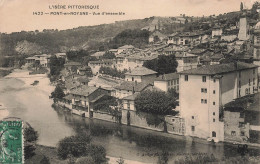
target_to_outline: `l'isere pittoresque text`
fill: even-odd
[[[54,16],[67,15],[79,15],[86,16],[90,15],[97,16],[103,15],[102,16],[116,15],[121,16],[126,15],[126,13],[121,11],[101,11],[100,6],[101,5],[66,5],[56,4],[54,5],[48,5],[48,7],[46,11],[35,11],[34,10],[33,15],[50,15]]]

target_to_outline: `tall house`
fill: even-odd
[[[180,114],[185,121],[185,135],[194,136],[207,139],[213,139],[216,141],[224,141],[224,124],[221,120],[220,112],[223,106],[234,99],[250,94],[257,92],[257,75],[258,73],[256,65],[239,62],[235,63],[222,64],[214,65],[210,65],[199,67],[195,69],[188,70],[180,72],[180,78],[179,76],[180,84],[179,96],[180,104]]]
[[[249,27],[247,21],[246,15],[244,14],[240,17],[239,26],[239,32],[238,36],[239,40],[248,40],[249,38]]]
[[[125,73],[125,81],[132,81],[148,83],[153,83],[153,82],[156,78],[156,74],[158,73],[145,67],[137,67]]]

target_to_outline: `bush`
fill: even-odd
[[[96,164],[100,164],[105,162],[107,161],[106,156],[106,150],[104,149],[105,148],[99,145],[91,145],[87,148],[89,149],[87,150],[89,155],[90,155]]]
[[[95,162],[92,158],[91,156],[86,156],[88,157],[81,157],[76,160],[75,164],[95,164]]]
[[[58,156],[62,159],[66,159],[68,156],[70,154],[75,157],[79,157],[82,156],[87,155],[87,151],[88,145],[89,145],[91,140],[90,136],[72,136],[70,137],[66,137],[60,141],[59,140],[58,149]]]
[[[25,144],[24,149],[24,153],[25,159],[28,159],[34,155],[35,155],[34,150],[35,152],[36,147],[35,149],[35,143],[38,139],[38,135],[37,131],[36,131],[31,127],[29,127],[24,129],[24,137],[25,139],[24,146]]]

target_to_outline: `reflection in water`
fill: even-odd
[[[165,162],[172,163],[177,159],[192,154],[213,154],[216,158],[221,159],[224,157],[230,157],[239,155],[235,146],[221,143],[215,144],[189,137],[179,136],[132,127],[99,120],[95,120],[84,118],[74,115],[69,112],[62,109],[58,109],[54,110],[51,106],[53,101],[48,98],[52,89],[54,89],[53,86],[49,86],[48,78],[40,78],[36,77],[21,81],[23,80],[13,78],[0,80],[0,102],[4,104],[8,108],[9,116],[14,116],[19,117],[28,122],[39,132],[39,144],[50,146],[55,146],[58,142],[62,138],[76,134],[81,135],[91,135],[94,143],[104,146],[109,156],[117,157],[121,157],[125,159],[149,163]],[[249,149],[249,155],[259,155],[259,150]],[[29,85],[35,80],[39,80],[39,84],[36,86]]]
[[[171,163],[177,159],[182,158],[188,155],[206,154],[210,156],[213,156],[219,159],[226,157],[230,157],[240,155],[237,151],[236,146],[219,143],[210,143],[203,140],[195,139],[187,137],[181,136],[177,136],[160,132],[157,132],[139,128],[131,127],[126,126],[99,120],[94,120],[80,117],[76,115],[73,115],[67,112],[62,109],[56,109],[58,116],[63,118],[68,125],[74,129],[77,134],[91,134],[94,143],[101,144],[105,147],[109,156],[120,157],[132,160],[136,160],[144,162],[153,162],[157,161],[162,163],[167,161]],[[255,150],[251,149],[249,152],[250,155],[258,155],[260,150]]]

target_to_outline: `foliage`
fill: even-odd
[[[260,5],[260,3],[256,1],[256,3],[255,1],[253,5],[252,6],[250,16],[251,19],[258,20],[259,16],[258,11],[257,13],[257,9]]]
[[[139,48],[143,48],[145,46],[149,43],[148,38],[149,40],[149,35],[150,35],[149,31],[145,30],[135,29],[133,30],[129,29],[128,29],[123,31],[117,35],[108,43],[110,49],[111,48],[117,48],[124,45],[132,45]]]
[[[87,149],[88,154],[90,155],[96,164],[99,164],[103,163],[107,161],[106,156],[106,152],[105,148],[99,145],[97,145],[91,144]]]
[[[70,153],[73,157],[78,157],[87,155],[87,149],[89,145],[91,140],[90,136],[86,136],[82,135],[80,136],[76,136],[66,137],[63,139],[59,141],[57,151],[58,149],[58,156],[62,159],[66,159]]]
[[[112,59],[116,58],[115,54],[110,52],[106,52],[103,56],[104,59]]]
[[[165,56],[167,55],[161,55],[156,59],[148,61],[145,61],[143,66],[144,66],[157,72],[160,74],[166,74],[176,72],[176,68],[178,67],[178,62],[176,60],[175,55]]]
[[[80,62],[83,57],[90,56],[90,53],[86,50],[79,50],[77,51],[70,51],[66,52],[67,59],[69,60],[76,61]]]
[[[87,156],[85,157],[81,157],[76,160],[75,164],[95,164],[95,162],[92,158],[91,156]]]
[[[49,158],[45,156],[40,160],[40,162],[38,163],[43,164],[50,164]]]
[[[126,70],[122,71],[118,70],[115,68],[105,67],[101,66],[99,72],[100,73],[112,76],[112,77],[125,78],[125,74]]]
[[[185,158],[177,160],[177,161],[174,162],[177,164],[188,164],[186,163],[192,164],[205,163],[218,162],[217,158],[215,158],[213,154],[211,156],[207,155],[200,154],[200,155],[193,156],[189,155],[191,156],[185,156]]]
[[[51,98],[58,99],[62,99],[65,95],[62,89],[58,84],[55,89],[51,94]]]
[[[137,96],[135,102],[137,112],[138,111],[150,113],[154,114],[165,115],[171,113],[172,109],[174,109],[176,105],[176,103],[174,99],[172,99],[172,97],[168,95],[164,92],[160,91],[152,91],[148,90],[143,92],[142,92]]]
[[[57,76],[61,73],[60,72],[64,66],[65,62],[65,59],[61,58],[57,58],[55,55],[50,58],[50,63],[49,61],[50,65],[50,75],[53,76]]]
[[[25,140],[24,145],[24,153],[25,159],[29,159],[30,158],[34,155],[36,154],[34,152],[36,148],[35,147],[35,143],[38,139],[38,132],[36,131],[31,127],[28,127],[24,129],[24,136]]]

